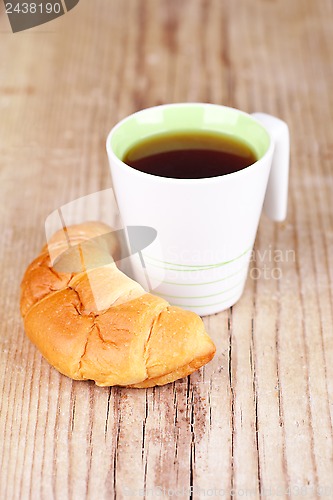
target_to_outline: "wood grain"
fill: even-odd
[[[82,0],[70,13],[43,26],[13,35],[3,10],[0,16],[0,232],[1,236],[0,437],[0,499],[100,499],[178,495],[185,498],[314,498],[333,496],[333,148],[332,125],[333,115],[333,8],[331,0],[236,0]],[[175,101],[206,101],[275,114],[289,123],[292,140],[292,161],[288,220],[277,225],[262,217],[249,279],[242,299],[232,309],[204,319],[207,328],[217,345],[216,358],[200,372],[168,386],[144,391],[96,387],[91,383],[74,382],[62,376],[47,364],[25,337],[18,309],[19,283],[25,268],[44,242],[44,220],[54,210],[71,201],[111,186],[104,144],[109,129],[123,116],[143,107]],[[282,259],[275,261],[277,250]]]

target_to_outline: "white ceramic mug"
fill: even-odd
[[[150,226],[157,230],[158,238],[139,255],[134,255],[132,262],[134,278],[145,286],[148,282],[155,293],[165,298],[171,303],[204,315],[215,313],[234,305],[242,294],[245,283],[253,245],[263,204],[266,212],[271,219],[281,221],[286,217],[289,162],[289,133],[287,125],[282,121],[269,115],[258,113],[251,115],[229,107],[202,103],[182,103],[158,106],[140,111],[125,118],[112,129],[107,140],[107,148],[114,190],[124,226]],[[259,160],[243,170],[217,177],[194,179],[178,179],[155,176],[137,170],[127,165],[122,161],[128,150],[140,141],[154,135],[183,131],[197,131],[201,130],[219,132],[237,137],[250,145]]]

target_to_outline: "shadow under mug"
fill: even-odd
[[[281,221],[286,217],[289,167],[289,132],[286,123],[272,116],[260,113],[250,115],[239,110],[223,106],[203,103],[180,103],[152,107],[133,114],[120,121],[111,131],[107,139],[107,149],[114,190],[124,226],[150,226],[157,230],[158,238],[139,255],[132,255],[133,277],[147,289],[167,300],[172,304],[191,310],[200,315],[212,314],[228,308],[237,302],[243,292],[262,207],[273,221]],[[157,134],[197,131],[203,130],[231,135],[249,144],[258,159],[255,163],[239,171],[218,177],[194,179],[180,179],[161,177],[139,171],[129,166],[122,161],[129,149],[139,142]]]

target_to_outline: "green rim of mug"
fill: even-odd
[[[183,103],[179,104],[163,105],[145,109],[131,115],[119,122],[110,134],[108,141],[108,145],[117,157],[122,161],[128,150],[140,141],[156,135],[166,134],[171,132],[209,131],[234,136],[245,142],[252,148],[258,159],[262,158],[268,150],[270,143],[269,135],[263,126],[250,115],[236,109],[219,105],[200,103]]]

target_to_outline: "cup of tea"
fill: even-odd
[[[250,114],[225,106],[203,103],[178,103],[158,106],[142,110],[123,119],[111,131],[107,139],[107,149],[114,190],[124,226],[149,226],[157,231],[157,239],[132,260],[133,277],[152,292],[166,299],[171,303],[202,315],[212,314],[228,308],[237,302],[243,292],[262,207],[272,220],[281,221],[286,217],[289,167],[289,132],[286,123],[274,117],[261,113]]]

